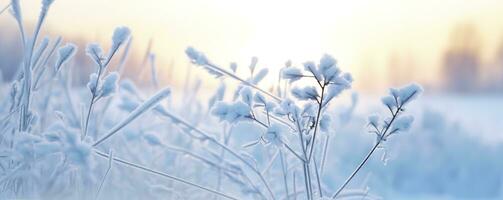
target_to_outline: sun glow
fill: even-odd
[[[344,69],[354,74],[357,86],[371,79],[372,85],[390,85],[386,82],[390,63],[395,60],[412,60],[416,69],[409,79],[428,82],[434,84],[438,79],[443,57],[451,31],[459,23],[474,23],[480,34],[482,46],[481,57],[485,63],[491,61],[502,39],[501,11],[503,7],[503,2],[496,0],[472,1],[438,0],[410,1],[390,0],[376,1],[367,0],[345,1],[315,0],[310,1],[282,0],[264,0],[246,1],[224,0],[186,0],[182,1],[162,0],[135,1],[131,0],[115,1],[89,0],[67,0],[56,3],[49,14],[46,28],[65,36],[75,36],[89,40],[108,41],[114,26],[124,25],[130,27],[135,40],[133,47],[141,58],[148,42],[152,37],[154,42],[153,49],[157,56],[160,67],[168,66],[173,60],[178,67],[175,71],[179,75],[185,74],[187,59],[183,52],[187,46],[193,46],[206,53],[216,63],[223,66],[235,61],[240,66],[247,66],[254,55],[259,58],[259,67],[268,67],[272,73],[277,72],[288,59],[298,66],[308,60],[316,61],[325,53],[333,55]],[[24,3],[25,19],[35,21],[40,5]],[[7,15],[3,15],[0,22],[13,24]],[[0,0],[0,5],[6,5],[9,0]],[[404,64],[408,71],[411,66]],[[70,9],[77,6],[81,9]]]

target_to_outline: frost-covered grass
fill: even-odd
[[[111,46],[106,50],[96,43],[89,43],[84,49],[95,70],[91,73],[86,86],[73,85],[71,78],[73,55],[80,49],[72,43],[62,44],[62,38],[38,39],[45,18],[53,1],[44,0],[34,33],[30,34],[24,29],[21,9],[17,0],[11,0],[10,10],[19,27],[24,55],[14,81],[3,86],[0,110],[0,198],[69,199],[199,199],[211,197],[222,199],[379,199],[390,191],[405,194],[409,192],[428,193],[414,188],[415,184],[429,184],[420,176],[450,176],[443,174],[409,172],[415,168],[408,159],[428,159],[428,153],[418,154],[413,149],[425,146],[403,146],[425,136],[403,134],[413,128],[414,117],[406,113],[423,90],[418,84],[411,84],[391,90],[381,99],[379,112],[362,115],[354,114],[359,95],[353,94],[350,108],[342,108],[332,105],[345,92],[351,89],[353,78],[329,55],[323,55],[318,62],[306,61],[300,69],[287,62],[279,74],[268,74],[268,68],[260,68],[259,58],[253,57],[248,68],[239,67],[235,62],[227,68],[214,63],[201,52],[191,47],[186,48],[187,59],[194,65],[203,68],[221,82],[208,99],[202,96],[198,87],[184,90],[176,88],[161,88],[157,77],[154,54],[148,54],[152,79],[152,87],[138,88],[135,83],[121,76],[131,43],[130,29],[123,27],[116,28],[111,39]],[[421,127],[415,130],[431,134],[432,138],[439,131],[451,132],[452,127],[437,121],[425,122],[439,116],[427,112]],[[500,189],[483,187],[478,194],[495,195]],[[265,78],[277,83],[270,89],[264,89],[259,85]],[[441,194],[451,194],[445,184],[431,188],[432,193],[441,188]],[[395,149],[405,150],[389,161],[387,154]],[[480,179],[493,181],[499,186],[500,178],[492,178],[490,173]],[[249,77],[239,77],[237,70],[249,71]],[[430,163],[449,166],[442,158]],[[116,68],[109,67],[113,60],[120,61]],[[465,157],[475,159],[474,154],[466,151]],[[376,157],[382,156],[382,162],[374,163]],[[457,143],[446,143],[446,148],[451,147]],[[487,167],[495,172],[499,168]],[[425,140],[425,145],[434,145]],[[377,179],[369,176],[376,173]],[[369,172],[368,167],[377,170]],[[493,161],[489,157],[484,162]]]

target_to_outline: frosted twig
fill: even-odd
[[[229,199],[237,200],[237,198],[228,195],[214,190],[194,183],[188,181],[165,173],[157,171],[141,165],[137,164],[121,159],[117,157],[113,157],[114,161],[127,166],[141,170],[147,172],[166,178],[195,187],[220,196]],[[109,158],[111,157],[107,154],[95,149],[95,153],[100,156],[104,158]]]
[[[9,4],[4,7],[4,8],[0,10],[0,15],[6,10],[10,7],[11,3],[9,3]]]
[[[150,109],[154,107],[162,100],[167,97],[171,93],[169,89],[167,88],[161,90],[156,94],[149,99],[147,100],[141,105],[136,108],[124,119],[107,132],[108,133],[100,139],[95,142],[92,146],[96,146],[98,145],[116,133],[125,126],[127,125],[145,112]]]
[[[97,192],[96,195],[95,199],[99,199],[98,198],[100,194],[100,192],[103,186],[107,176],[109,173],[112,167],[113,159],[114,159],[113,155],[113,151],[111,150],[110,149],[109,155],[109,159],[107,171],[105,173],[101,181]]]

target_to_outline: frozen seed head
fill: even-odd
[[[127,27],[117,27],[114,32],[113,34],[112,41],[113,42],[112,45],[113,49],[117,48],[122,44],[126,42],[130,35],[130,29]]]
[[[205,55],[201,52],[197,51],[196,49],[192,47],[188,47],[185,51],[186,55],[189,57],[190,61],[194,64],[203,66],[208,64],[208,60]]]
[[[87,86],[93,95],[96,95],[97,87],[97,83],[98,75],[96,73],[92,73],[91,75],[90,73],[89,82],[88,81]]]
[[[257,84],[262,80],[263,80],[264,77],[265,79],[265,75],[266,77],[269,71],[268,68],[264,68],[262,69],[255,75],[251,81],[253,84]]]
[[[104,78],[103,84],[101,87],[101,97],[107,97],[113,94],[117,91],[118,85],[119,74],[116,72],[112,72]]]
[[[314,86],[307,86],[303,88],[296,87],[291,90],[293,96],[300,100],[316,100],[319,95],[318,92]]]
[[[382,103],[390,109],[396,108],[397,106],[396,100],[391,96],[386,96],[382,98],[381,99]]]
[[[394,121],[392,130],[395,131],[399,131],[401,132],[408,131],[410,128],[414,119],[412,116],[401,116]]]
[[[233,61],[230,65],[231,70],[235,73],[237,70],[237,64],[234,62]]]
[[[413,83],[399,89],[399,98],[402,102],[400,103],[404,104],[417,98],[423,91],[422,87],[419,85],[415,83]]]
[[[382,98],[383,103],[390,108],[398,107],[403,106],[408,103],[417,98],[423,91],[422,87],[419,85],[415,83],[413,83],[398,89],[392,88],[390,90],[390,95]]]
[[[317,68],[316,69],[316,64],[314,62],[310,61],[304,63],[304,69],[309,72],[313,74],[318,81],[322,80],[322,78],[321,74]]]
[[[250,111],[250,107],[246,104],[240,101],[238,101],[231,104],[226,103],[224,102],[220,102],[216,103],[211,113],[216,116],[222,121],[226,121],[232,124],[236,123],[241,120],[247,119],[251,117]]]
[[[324,54],[320,60],[319,69],[324,75],[329,69],[336,67],[336,65],[337,61],[331,56],[327,54],[325,54],[325,56]]]
[[[21,9],[20,7],[19,0],[11,0],[11,6],[10,11],[11,13],[18,22],[18,23],[22,21]]]
[[[103,56],[103,51],[101,47],[98,43],[89,43],[86,47],[86,53],[97,65],[101,65],[101,59]]]
[[[300,108],[290,99],[284,99],[284,101],[283,99],[277,108],[276,106],[275,113],[282,116],[290,114],[294,114],[295,115],[299,112]]]
[[[251,61],[249,68],[252,73],[253,73],[255,69],[258,62],[258,58],[257,57],[253,57],[252,56]]]
[[[253,95],[252,91],[249,87],[245,87],[240,90],[240,95],[243,102],[250,106],[252,105]]]
[[[283,79],[289,80],[290,82],[291,83],[300,79],[304,76],[303,75],[300,69],[293,67],[287,67],[289,68],[284,68],[282,71],[282,75]]]
[[[380,118],[379,115],[375,114],[373,114],[368,117],[368,121],[369,125],[370,125],[377,128],[379,127],[379,122]]]
[[[268,127],[268,128],[264,135],[262,137],[266,144],[272,144],[278,146],[279,146],[283,143],[284,139],[283,134],[284,130],[283,127],[278,124],[275,123]]]
[[[42,0],[42,10],[43,12],[47,12],[49,8],[52,4],[54,1],[55,0]]]
[[[68,43],[64,46],[59,48],[58,53],[58,57],[56,65],[56,71],[59,71],[62,65],[64,64],[74,56],[77,50],[77,46],[71,43]]]
[[[255,92],[254,99],[255,103],[262,104],[266,104],[266,100],[264,96],[265,95],[261,95],[263,94],[257,92],[256,94]]]

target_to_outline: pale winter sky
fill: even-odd
[[[378,84],[386,84],[388,66],[393,59],[403,61],[405,70],[413,74],[410,79],[433,84],[437,83],[442,54],[447,47],[450,33],[458,24],[471,24],[476,28],[481,39],[481,53],[484,62],[491,62],[503,38],[503,0],[442,0],[423,0],[419,1],[385,0],[328,1],[262,0],[244,1],[234,0],[86,0],[55,0],[48,17],[46,27],[55,32],[86,37],[92,40],[107,41],[112,33],[115,26],[124,25],[131,28],[135,39],[134,47],[143,50],[151,37],[154,42],[154,50],[162,68],[173,59],[179,69],[174,71],[183,74],[187,64],[184,50],[189,44],[207,53],[208,57],[216,63],[226,66],[231,62],[235,61],[243,67],[247,66],[252,55],[259,57],[259,67],[269,67],[274,72],[281,67],[286,60],[291,59],[294,63],[299,64],[307,60],[318,60],[323,53],[329,53],[338,59],[343,70],[352,72],[359,85]],[[36,19],[40,5],[39,0],[21,0],[26,19],[32,21]],[[1,22],[14,21],[4,13],[0,17]],[[9,0],[0,0],[0,8],[7,4]]]

